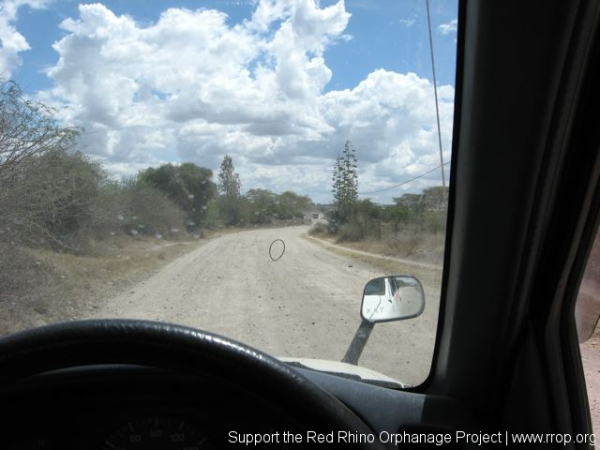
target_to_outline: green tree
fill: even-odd
[[[244,195],[248,201],[247,222],[255,224],[269,224],[276,214],[276,194],[268,190],[262,189],[251,189]]]
[[[155,168],[149,168],[139,173],[137,182],[151,185],[165,193],[169,199],[179,206],[186,214],[188,218],[188,228],[196,228],[206,223],[209,202],[216,196],[216,187],[212,179],[212,172],[209,168],[200,167],[192,163],[185,163],[178,166],[170,164],[165,164]]]
[[[229,155],[225,155],[220,167],[220,171],[218,175],[219,209],[221,217],[225,220],[228,225],[236,225],[240,223],[242,218],[241,180],[239,176],[235,171],[233,160]]]
[[[240,197],[241,183],[239,175],[235,171],[232,158],[230,156],[226,155],[221,163],[220,170],[218,177],[218,188],[221,195],[229,197]]]
[[[447,187],[439,186],[435,186],[423,189],[423,198],[424,208],[428,210],[439,211],[447,209],[447,201],[449,193],[449,189]]]
[[[358,199],[358,180],[356,151],[349,139],[345,144],[343,154],[337,158],[334,167],[334,173],[332,179],[332,191],[335,210],[334,217],[339,224],[347,223],[356,210],[356,206]]]
[[[405,208],[409,210],[418,211],[423,210],[423,196],[420,194],[416,194],[408,193],[403,195],[400,197],[395,197],[394,200],[397,206]]]
[[[309,197],[299,195],[292,191],[286,191],[276,197],[276,212],[279,219],[287,220],[303,218],[305,213],[313,209],[313,203]]]
[[[403,216],[401,220],[407,224],[421,231],[426,231],[436,233],[444,231],[446,224],[446,214],[448,193],[448,189],[441,186],[434,186],[423,189],[420,194],[407,193],[394,199],[395,204],[403,211]],[[395,230],[398,230],[399,225],[395,223]]]

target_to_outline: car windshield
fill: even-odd
[[[430,373],[439,311],[451,156],[457,34],[457,1],[270,0],[149,2],[140,0],[89,2],[40,0],[5,0],[0,7],[0,304],[0,335],[62,321],[96,318],[132,318],[174,322],[228,336],[299,365],[315,366],[315,360],[329,360],[328,371],[344,374],[367,367],[371,381],[392,378],[410,386],[421,383]],[[384,279],[368,284],[371,279],[393,275],[414,277],[395,287],[392,298],[381,300],[386,322],[374,325],[357,355],[349,357],[349,345],[366,321],[360,313],[363,296],[385,291]]]

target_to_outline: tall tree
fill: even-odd
[[[358,199],[358,180],[356,151],[349,139],[345,144],[343,154],[337,158],[334,167],[333,181],[332,190],[337,219],[342,224],[347,222],[355,210]]]
[[[241,184],[240,177],[235,171],[232,158],[226,154],[221,164],[220,171],[218,177],[218,188],[220,194],[229,197],[240,197]]]
[[[228,225],[236,225],[240,223],[242,216],[241,180],[239,176],[235,171],[232,158],[226,154],[220,166],[220,171],[218,175],[219,207],[221,217],[225,220]]]

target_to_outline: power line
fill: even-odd
[[[438,166],[434,168],[411,179],[395,185],[385,188],[378,190],[366,192],[360,192],[357,194],[361,195],[365,195],[377,193],[386,191],[400,187],[409,183],[425,176],[441,168],[443,166]],[[449,161],[443,164],[444,166],[450,164],[451,161]]]
[[[440,164],[439,168],[441,168],[442,184],[445,190],[446,185],[445,180],[444,165],[442,146],[440,119],[438,99],[436,75],[434,57],[433,41],[431,25],[430,9],[429,0],[426,0],[426,4],[428,25],[430,48],[432,69],[435,100],[438,133],[438,137],[440,158]]]

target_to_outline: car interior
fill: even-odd
[[[16,333],[0,338],[0,403],[4,412],[1,449],[177,449],[220,448],[230,445],[275,448],[348,445],[358,448],[470,448],[490,447],[593,448],[592,426],[574,318],[577,291],[600,219],[600,130],[596,108],[600,99],[600,1],[482,1],[464,0],[459,5],[457,76],[447,233],[440,317],[431,374],[423,384],[406,389],[392,389],[290,365],[248,346],[208,332],[166,323],[123,319],[68,322]],[[546,435],[544,442],[526,445],[513,440],[520,433]]]

